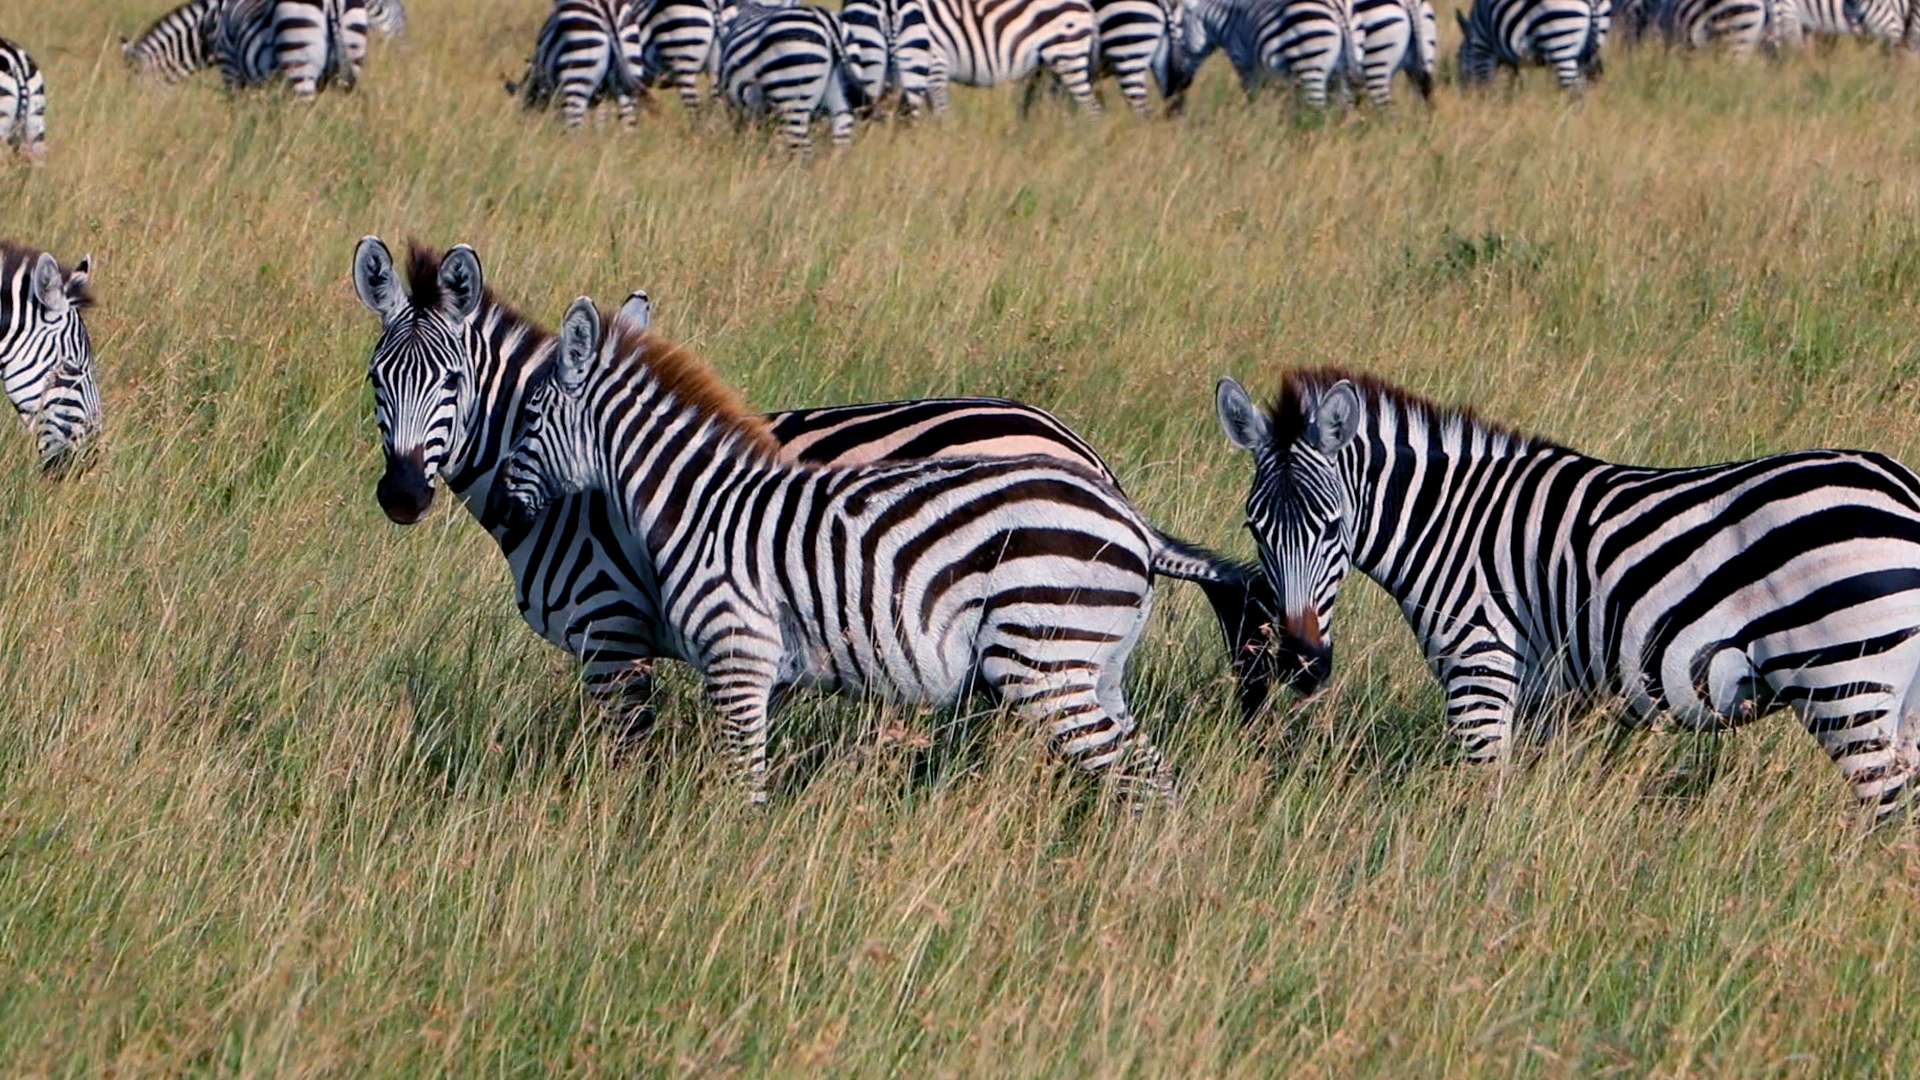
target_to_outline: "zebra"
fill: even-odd
[[[221,8],[213,47],[227,86],[234,88],[263,83],[283,73],[297,98],[310,99],[336,78],[348,89],[357,84],[367,47],[367,0],[228,0]]]
[[[1369,100],[1381,108],[1390,104],[1392,80],[1396,72],[1404,70],[1424,100],[1432,100],[1438,44],[1436,15],[1429,0],[1354,0],[1351,15],[1358,64]]]
[[[1782,45],[1798,46],[1807,34],[1826,37],[1857,36],[1878,42],[1889,48],[1908,39],[1911,4],[1900,0],[1772,0],[1777,6],[1781,26],[1777,36]]]
[[[375,494],[388,519],[403,525],[420,521],[432,505],[438,478],[495,539],[510,567],[518,608],[533,631],[579,660],[588,694],[615,705],[623,744],[650,726],[650,662],[657,632],[644,576],[620,556],[627,541],[598,493],[563,500],[533,529],[516,529],[484,515],[484,502],[526,389],[551,367],[552,334],[500,301],[484,284],[478,256],[463,244],[443,253],[414,245],[408,253],[408,288],[402,291],[391,255],[378,237],[367,237],[354,250],[355,293],[383,322],[367,368],[386,465]],[[858,464],[892,459],[1043,455],[1083,467],[1117,487],[1119,482],[1096,452],[1060,421],[1040,409],[1003,399],[938,399],[774,413],[766,418],[786,461],[822,464]],[[1201,583],[1226,635],[1243,715],[1250,718],[1265,700],[1271,681],[1297,677],[1289,657],[1266,650],[1271,595],[1255,570],[1224,563],[1228,584]],[[623,307],[622,318],[642,329],[648,323],[648,298],[639,292]]]
[[[1447,721],[1473,761],[1503,758],[1516,717],[1570,696],[1617,696],[1641,723],[1664,713],[1696,729],[1737,726],[1789,705],[1840,767],[1861,802],[1888,811],[1920,758],[1920,477],[1886,456],[1866,451],[1811,450],[1707,467],[1656,469],[1608,463],[1335,369],[1290,373],[1276,402],[1263,413],[1230,378],[1218,384],[1217,414],[1229,440],[1255,458],[1247,518],[1278,600],[1283,633],[1303,648],[1328,651],[1332,607],[1350,565],[1380,583],[1399,602],[1447,696]]]
[[[1650,0],[1635,6],[1628,15],[1633,35],[1638,36],[1656,27],[1670,42],[1696,50],[1719,44],[1736,56],[1747,56],[1758,48],[1769,45],[1783,32],[1780,23],[1783,12],[1791,18],[1790,5],[1786,0]],[[1798,34],[1797,21],[1791,33]]]
[[[24,48],[9,40],[0,37],[0,145],[16,146],[33,164],[41,164],[45,159],[46,111],[46,87],[43,73]]]
[[[1110,778],[1133,804],[1172,798],[1174,785],[1163,755],[1132,719],[1121,683],[1127,659],[1145,627],[1154,573],[1203,574],[1210,559],[1151,528],[1117,490],[1085,470],[1045,458],[956,459],[832,467],[787,465],[765,424],[707,369],[680,349],[615,320],[608,333],[594,301],[582,296],[562,320],[554,368],[529,394],[520,430],[489,494],[490,514],[529,523],[556,498],[591,490],[611,493],[633,543],[628,558],[653,567],[666,646],[700,672],[751,803],[767,802],[767,729],[776,703],[789,689],[818,688],[932,705],[953,704],[979,683],[1047,732],[1057,752],[1089,773]]]
[[[1033,78],[1045,66],[1084,112],[1096,116],[1101,110],[1092,90],[1090,78],[1098,46],[1096,17],[1088,0],[924,0],[931,42],[928,94],[934,112],[945,112],[949,105],[949,83],[977,86],[991,86]],[[1027,112],[1038,95],[1038,82],[1030,82],[1021,111]]]
[[[1357,48],[1348,0],[1184,0],[1189,18],[1194,20],[1205,38],[1192,60],[1195,66],[1216,48],[1223,48],[1238,74],[1243,87],[1250,96],[1276,75],[1292,75],[1304,104],[1317,109],[1326,106],[1330,86],[1339,85],[1344,92],[1357,73]]]
[[[909,115],[917,117],[927,107],[932,45],[924,0],[845,0],[839,13],[844,49],[852,78],[861,86],[864,97],[876,107],[889,93],[898,93],[900,105]]]
[[[624,11],[623,38],[639,59],[635,69],[642,83],[650,86],[662,80],[674,86],[688,109],[698,108],[702,101],[697,76],[717,61],[716,50],[718,12],[708,0],[632,0]]]
[[[1517,72],[1522,63],[1539,63],[1552,67],[1561,88],[1580,88],[1588,75],[1600,73],[1599,55],[1611,22],[1611,0],[1473,0],[1470,15],[1454,11],[1463,36],[1459,50],[1458,69],[1464,83],[1484,83],[1491,79],[1496,66],[1505,66]]]
[[[169,83],[176,82],[215,62],[214,47],[220,10],[227,0],[189,0],[160,17],[136,38],[122,43],[122,53],[137,73],[157,76]]]
[[[615,0],[557,0],[539,33],[534,55],[520,85],[509,83],[507,89],[518,96],[523,107],[543,107],[558,95],[565,128],[577,129],[595,101],[607,95],[614,98],[623,126],[635,127],[635,99],[640,90],[640,45],[638,24],[630,18],[627,4],[616,5]]]
[[[369,27],[386,38],[396,37],[404,33],[407,25],[407,17],[401,0],[366,0],[366,13]]]
[[[44,472],[62,476],[79,456],[87,439],[100,429],[101,407],[93,369],[93,353],[81,313],[93,303],[89,290],[91,257],[82,257],[72,269],[63,269],[52,255],[13,240],[0,240],[0,382],[30,434],[34,437]]]
[[[866,105],[866,98],[849,65],[838,21],[831,12],[808,4],[747,0],[721,29],[719,45],[719,84],[729,106],[740,119],[778,116],[788,150],[803,156],[811,149],[811,119],[817,110],[828,114],[832,144],[845,147],[851,140],[855,110]]]
[[[1136,117],[1145,118],[1148,114],[1147,81],[1151,74],[1170,115],[1179,114],[1198,65],[1186,53],[1188,34],[1185,25],[1185,7],[1168,0],[1090,0],[1097,26],[1097,75],[1111,74],[1118,80],[1124,101]]]

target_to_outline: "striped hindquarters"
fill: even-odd
[[[846,0],[838,14],[849,68],[869,103],[876,105],[890,93],[900,94],[900,105],[911,115],[917,115],[926,107],[932,45],[923,0]]]
[[[1589,0],[1474,0],[1470,15],[1458,15],[1463,33],[1458,65],[1463,80],[1471,82],[1489,81],[1496,66],[1517,68],[1530,62],[1551,66],[1561,87],[1572,88],[1583,84],[1585,70],[1597,57],[1597,46],[1592,44],[1600,17]],[[1611,0],[1597,0],[1607,10],[1610,23]]]
[[[558,95],[564,126],[576,129],[595,102],[610,95],[615,100],[623,122],[633,124],[637,74],[628,63],[638,48],[639,26],[614,7],[614,0],[557,0],[541,29],[529,69],[518,91],[524,105],[538,108]]]
[[[1721,44],[1736,55],[1749,54],[1764,43],[1768,25],[1769,9],[1774,0],[1658,0],[1636,15],[1646,24],[1655,26],[1671,41],[1695,50]]]
[[[788,149],[802,155],[811,148],[811,119],[816,112],[826,112],[834,145],[849,143],[854,120],[853,108],[865,100],[847,69],[839,24],[831,13],[811,5],[772,6],[745,3],[721,35],[719,81],[728,103],[742,117],[778,117]]]
[[[1049,68],[1079,105],[1091,112],[1099,111],[1091,89],[1090,74],[1097,47],[1098,27],[1088,0],[925,0],[931,43],[930,97],[936,110],[944,109],[948,83],[988,86],[1024,80],[1043,67]]]
[[[15,145],[36,164],[44,159],[47,109],[45,77],[22,46],[5,39],[0,39],[0,145]]]
[[[675,87],[687,108],[700,106],[699,74],[708,68],[717,43],[717,13],[707,0],[642,0],[625,9],[622,41],[631,41],[633,71],[648,86],[664,80]]]
[[[367,46],[367,0],[230,0],[221,11],[215,45],[223,75],[230,87],[260,84],[284,74],[297,98],[309,98],[336,80],[349,88],[357,82]]]
[[[224,0],[190,0],[160,17],[138,37],[122,46],[122,53],[138,73],[158,76],[169,82],[175,82],[213,63],[213,41],[217,30],[219,9]]]

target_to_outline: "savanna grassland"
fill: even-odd
[[[800,702],[776,730],[777,797],[764,813],[741,805],[685,671],[666,679],[665,725],[633,763],[614,768],[567,658],[526,631],[492,542],[448,499],[418,527],[389,525],[372,498],[380,463],[364,368],[377,328],[348,285],[349,252],[362,234],[475,244],[499,294],[550,324],[576,294],[653,293],[656,320],[767,408],[945,393],[1010,394],[1058,412],[1107,455],[1143,509],[1173,531],[1241,553],[1245,471],[1211,418],[1213,379],[1230,372],[1264,393],[1290,365],[1346,363],[1615,459],[1690,464],[1813,445],[1871,446],[1920,465],[1920,69],[1850,45],[1776,64],[1616,52],[1603,85],[1571,101],[1536,73],[1518,90],[1299,124],[1272,98],[1248,105],[1217,59],[1179,123],[1096,120],[1048,103],[1021,123],[1014,93],[960,91],[948,120],[861,132],[853,151],[790,166],[771,138],[663,102],[638,133],[560,131],[506,98],[543,13],[537,1],[410,0],[410,36],[375,48],[361,89],[298,107],[280,90],[228,98],[212,75],[176,88],[133,82],[117,51],[167,0],[4,0],[0,33],[28,44],[50,75],[50,164],[0,170],[0,230],[72,257],[95,254],[93,331],[110,425],[94,469],[64,484],[43,481],[18,431],[0,440],[0,1074],[27,1076],[1063,1075],[1365,1077],[1908,1077],[1920,1074],[1920,825],[1863,829],[1824,754],[1784,716],[1729,735],[1617,734],[1606,715],[1583,718],[1503,772],[1463,767],[1400,616],[1365,582],[1342,601],[1335,684],[1310,706],[1279,699],[1250,730],[1233,718],[1221,650],[1197,592],[1169,583],[1132,674],[1134,704],[1184,778],[1179,808],[1125,820],[1004,718]]]

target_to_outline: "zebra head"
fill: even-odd
[[[1262,413],[1239,384],[1228,377],[1217,385],[1217,413],[1228,440],[1254,456],[1255,473],[1246,508],[1247,522],[1280,605],[1276,617],[1280,648],[1299,659],[1298,671],[1289,671],[1291,685],[1302,693],[1314,693],[1332,671],[1331,616],[1342,583],[1351,566],[1355,514],[1336,459],[1355,438],[1362,416],[1361,396],[1349,380],[1324,387],[1303,387],[1298,395],[1289,393],[1272,410]]]
[[[1204,22],[1188,0],[1183,0],[1168,7],[1166,32],[1159,42],[1151,59],[1151,68],[1170,116],[1179,115],[1184,109],[1184,96],[1192,84],[1200,66],[1213,47]]]
[[[423,517],[433,502],[435,481],[463,451],[476,395],[473,374],[475,319],[483,300],[481,263],[471,247],[459,244],[440,257],[416,244],[410,252],[408,291],[401,290],[389,250],[378,237],[368,236],[359,243],[354,256],[353,281],[360,300],[383,319],[383,329],[369,362],[369,381],[373,390],[375,419],[383,440],[385,471],[375,491],[383,511],[397,524],[411,524]]]
[[[63,475],[77,458],[87,438],[101,427],[101,406],[93,371],[92,350],[81,312],[93,303],[88,288],[91,256],[83,257],[70,272],[62,269],[53,255],[10,244],[0,246],[0,378],[25,427],[34,436],[44,471],[53,476]]]
[[[588,423],[586,386],[597,364],[603,329],[598,308],[589,297],[579,297],[569,309],[561,324],[555,359],[545,378],[528,390],[513,447],[497,471],[488,498],[486,520],[506,522],[515,527],[527,527],[551,502],[593,486],[593,441]],[[630,322],[629,309],[645,306],[645,293],[635,293],[615,318]]]

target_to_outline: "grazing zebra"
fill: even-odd
[[[1351,17],[1359,66],[1369,100],[1379,107],[1390,104],[1392,80],[1396,72],[1405,71],[1424,100],[1432,97],[1438,46],[1436,16],[1429,0],[1354,0]]]
[[[1857,36],[1875,41],[1890,47],[1903,41],[1908,29],[1909,5],[1901,0],[1773,0],[1779,7],[1781,29],[1778,36],[1784,44],[1798,45],[1805,35],[1832,36]]]
[[[1861,801],[1888,810],[1920,757],[1920,702],[1914,699],[1920,656],[1920,478],[1885,455],[1821,449],[1698,468],[1660,469],[1610,464],[1333,369],[1289,374],[1277,402],[1263,414],[1232,379],[1220,382],[1217,412],[1229,439],[1255,457],[1247,517],[1279,601],[1283,633],[1301,648],[1327,650],[1332,607],[1349,565],[1369,575],[1398,600],[1447,695],[1447,722],[1475,761],[1504,756],[1516,716],[1568,696],[1617,696],[1643,723],[1663,712],[1696,729],[1735,726],[1790,705],[1840,767]]]
[[[263,83],[283,73],[297,98],[308,99],[337,78],[347,89],[357,84],[367,47],[367,0],[228,0],[221,9],[213,47],[227,85],[234,88]]]
[[[220,9],[227,0],[190,0],[161,16],[138,37],[122,45],[123,56],[131,63],[137,73],[158,76],[170,83],[178,81],[215,62],[214,48]]]
[[[612,0],[557,0],[541,29],[527,73],[519,85],[508,84],[508,91],[517,93],[524,108],[544,107],[558,94],[565,128],[576,129],[595,102],[610,95],[615,101],[624,126],[635,125],[635,97],[640,91],[639,65],[640,49],[638,25],[627,17],[629,8]]]
[[[839,13],[845,53],[852,78],[861,86],[864,97],[875,107],[890,93],[898,93],[901,107],[911,116],[918,116],[926,106],[932,46],[924,0],[845,0]]]
[[[555,499],[591,490],[608,491],[633,543],[627,557],[654,570],[666,647],[699,670],[752,803],[767,801],[767,730],[776,702],[791,689],[820,688],[931,705],[953,704],[980,682],[1047,732],[1057,752],[1092,774],[1109,777],[1134,802],[1170,798],[1174,785],[1162,755],[1129,714],[1122,685],[1125,664],[1146,624],[1154,572],[1204,573],[1210,561],[1153,530],[1115,489],[1088,471],[1043,458],[921,460],[850,466],[797,466],[782,462],[766,423],[686,352],[616,321],[608,334],[592,300],[582,297],[563,319],[552,373],[529,391],[519,433],[492,486],[489,515],[529,523]]]
[[[366,14],[370,29],[379,32],[383,37],[390,38],[398,36],[405,31],[407,24],[407,17],[401,0],[366,0]]]
[[[402,292],[389,250],[370,236],[354,252],[354,283],[361,300],[382,319],[383,329],[368,365],[386,465],[376,493],[386,516],[401,525],[419,521],[431,506],[439,477],[499,544],[514,577],[518,607],[533,630],[581,661],[588,692],[622,706],[623,739],[636,735],[651,722],[649,658],[656,655],[654,606],[640,570],[620,556],[627,541],[598,493],[562,500],[532,529],[514,528],[483,515],[484,501],[525,390],[551,367],[552,334],[503,305],[482,283],[479,259],[464,244],[442,255],[416,245],[409,254],[409,288]],[[1037,408],[998,399],[950,399],[841,407],[772,414],[767,419],[787,461],[847,465],[897,458],[1044,455],[1085,467],[1118,486],[1102,459],[1063,423]],[[1246,568],[1228,567],[1240,586],[1203,584],[1229,642],[1244,713],[1250,716],[1264,700],[1271,677],[1295,675],[1283,658],[1266,653],[1263,623],[1272,605],[1263,580]],[[635,294],[621,316],[641,328],[647,323],[645,294]]]
[[[748,0],[719,31],[719,82],[728,104],[742,120],[777,116],[789,151],[803,155],[811,149],[811,117],[822,110],[828,115],[832,144],[843,147],[851,141],[855,110],[867,104],[863,90],[850,71],[839,23],[832,13],[813,5],[794,3],[777,4]]]
[[[35,165],[45,160],[46,92],[44,75],[26,51],[14,42],[0,38],[0,145],[16,146]]]
[[[1736,56],[1744,56],[1782,36],[1782,28],[1779,21],[1783,12],[1791,19],[1791,6],[1788,0],[1649,0],[1635,6],[1628,14],[1633,33],[1636,37],[1656,28],[1668,41],[1696,50],[1720,45]],[[1798,33],[1797,21],[1792,33]]]
[[[1088,0],[924,0],[932,45],[928,88],[933,110],[943,113],[949,105],[949,83],[984,87],[1032,79],[1044,66],[1084,111],[1096,115],[1101,109],[1092,91],[1090,78],[1098,46],[1096,18]],[[1037,96],[1039,84],[1030,82],[1021,111],[1027,111]]]
[[[1505,66],[1516,72],[1523,63],[1550,65],[1560,86],[1569,89],[1581,87],[1587,75],[1600,72],[1599,54],[1611,23],[1611,0],[1474,0],[1470,14],[1455,13],[1463,34],[1458,63],[1461,79],[1469,83],[1489,82],[1496,66]]]
[[[639,59],[636,69],[642,83],[651,86],[662,81],[674,85],[687,108],[698,108],[702,100],[697,77],[712,63],[716,64],[717,12],[709,0],[635,0],[624,11],[623,38]]]
[[[1357,74],[1356,45],[1347,0],[1184,0],[1188,15],[1204,31],[1204,42],[1193,59],[1195,66],[1216,47],[1224,50],[1239,76],[1242,86],[1250,95],[1275,77],[1292,75],[1304,105],[1319,109],[1327,104],[1329,87],[1338,84],[1345,92]]]
[[[0,240],[0,381],[29,433],[34,437],[44,470],[53,475],[63,474],[101,422],[101,408],[93,371],[93,354],[81,312],[93,303],[88,290],[91,257],[83,257],[73,269],[64,271],[53,256],[12,240]]]

